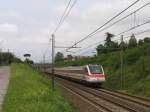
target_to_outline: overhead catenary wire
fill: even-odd
[[[136,35],[140,35],[144,33],[150,32],[150,29],[144,31],[142,31],[135,34]]]
[[[138,25],[135,26],[122,32],[116,35],[118,36],[122,34],[130,31],[137,28],[149,23],[150,23],[150,19],[149,21],[147,21]]]
[[[149,3],[147,3],[134,11],[127,15],[114,22],[108,26],[104,28],[97,32],[98,33],[99,33],[109,28],[110,28],[121,21],[136,13],[147,6],[150,5],[150,1]],[[95,35],[96,34],[93,34],[88,37],[91,37]]]
[[[56,33],[56,32],[61,26],[64,22],[66,18],[67,18],[70,13],[72,9],[75,5],[77,1],[78,0],[74,0],[74,1],[71,5],[72,0],[69,0],[69,1],[64,11],[58,24],[56,28],[52,34]]]
[[[49,49],[49,45],[50,41],[49,42],[44,53],[44,55],[46,55]],[[56,44],[64,44],[64,43],[59,41],[55,41]]]
[[[78,0],[74,0],[74,1],[71,5],[71,1],[73,0],[71,0],[67,3],[69,4],[67,5],[63,14],[58,24],[58,25],[52,34],[56,33],[56,32],[61,26],[64,22],[66,18],[67,18],[70,13],[72,9],[75,5],[77,1]]]
[[[66,49],[67,50],[71,49],[71,47],[73,47],[85,40],[90,37],[91,37],[92,34],[92,37],[94,33],[95,35],[97,31],[98,31],[109,23],[115,19],[123,13],[134,5],[141,0],[136,0],[136,1],[123,10],[109,20],[101,26],[99,27],[95,30],[80,40],[71,46],[70,48]]]
[[[77,52],[76,50],[76,54],[78,52],[80,52],[84,50],[97,45],[104,42],[106,40],[102,40],[102,41],[97,42],[86,47],[82,49],[79,49]],[[143,31],[133,34],[136,35],[134,36],[140,35],[144,33],[150,32],[150,29]],[[120,38],[116,38],[118,39],[112,40],[115,41],[120,40]],[[123,37],[125,38],[129,38],[131,36],[126,36],[128,37]]]
[[[140,7],[134,11],[127,15],[114,22],[108,26],[97,32],[99,33],[111,27],[121,21],[127,18],[135,13],[136,13],[144,8],[149,5],[150,5],[150,2],[149,2],[145,4]],[[105,40],[100,41],[102,42],[97,42],[96,44],[103,42]],[[88,48],[93,46],[93,44],[91,45],[89,45]],[[90,36],[96,35],[94,34]],[[133,28],[132,27],[132,29],[133,29]],[[94,43],[94,45],[95,45],[95,44]],[[63,50],[63,52],[64,52],[64,51]]]
[[[138,25],[135,26],[131,28],[120,33],[115,36],[116,37],[123,34],[135,29],[144,25],[150,23],[150,19],[149,21],[147,21]],[[102,40],[102,41],[97,42],[86,47],[87,48],[80,49],[77,51],[75,52],[80,52],[82,50],[92,47],[105,41],[106,40]],[[139,34],[134,34],[137,35],[144,33],[149,32],[150,30],[146,30],[141,32],[137,33]],[[120,39],[117,39],[114,41],[118,40]]]
[[[69,1],[61,17],[59,21],[57,26],[54,31],[53,34],[57,31],[60,26],[61,23],[66,13],[66,12],[68,9],[70,5],[72,0],[69,0]]]
[[[150,5],[150,2],[146,4],[137,9],[129,14],[125,16],[114,22],[108,26],[97,32],[99,33],[111,27],[117,23],[127,18],[133,14],[136,13],[147,6]]]
[[[75,5],[77,1],[78,0],[74,0],[74,1],[68,10],[68,11],[64,17],[61,23],[62,24],[63,24],[65,20],[68,16],[70,13],[72,9]]]

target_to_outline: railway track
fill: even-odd
[[[70,82],[63,79],[57,78],[57,82],[64,86],[65,87],[69,89],[73,92],[74,92],[79,95],[83,98],[89,102],[97,108],[99,109],[99,112],[130,112],[125,109],[121,107],[119,107],[107,101],[102,99],[99,97],[95,96],[95,95],[83,90],[83,89],[80,88],[82,87],[78,87],[81,85],[77,85],[74,83]]]
[[[131,96],[124,93],[114,92],[102,89],[91,88],[74,82],[68,80],[68,79],[60,77],[56,77],[56,81],[62,85],[63,85],[63,87],[67,88],[71,91],[79,95],[90,102],[94,105],[99,108],[100,112],[150,112],[150,101],[140,98]],[[58,76],[58,75],[59,74],[55,75]]]
[[[116,92],[118,91],[113,92],[108,90],[103,89],[99,89],[99,91],[105,92],[107,94],[112,94],[112,95],[126,100],[137,103],[137,104],[142,105],[146,107],[150,108],[150,100],[149,100],[139,97],[127,94],[128,93]]]

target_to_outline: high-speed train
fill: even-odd
[[[72,78],[84,81],[88,83],[95,83],[99,84],[97,83],[103,84],[101,83],[105,82],[105,76],[103,68],[101,65],[91,64],[84,66],[72,66],[61,68],[56,68],[55,70],[57,75],[58,74],[64,75],[68,77],[72,77]]]

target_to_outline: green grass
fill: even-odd
[[[5,97],[4,102],[2,108],[2,112],[77,112],[78,110],[69,103],[64,100],[58,88],[56,88],[55,92],[53,92],[51,91],[50,82],[47,78],[45,75],[45,77],[43,76],[38,72],[34,70],[28,66],[23,64],[12,64],[11,67],[11,72],[10,81],[7,93]]]

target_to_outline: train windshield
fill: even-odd
[[[103,74],[103,72],[101,66],[91,66],[90,64],[89,68],[91,73],[94,74]]]

